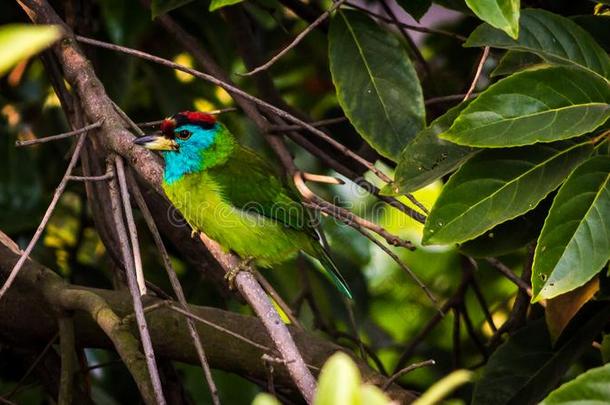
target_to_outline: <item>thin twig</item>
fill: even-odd
[[[17,262],[14,266],[5,282],[0,290],[0,300],[11,286],[26,261],[31,253],[44,230],[59,200],[62,195],[72,171],[80,155],[81,150],[84,144],[87,132],[80,134],[70,161],[63,177],[56,189],[51,202],[48,207],[35,233],[26,248]]]
[[[105,181],[113,178],[114,177],[114,173],[112,172],[108,172],[103,175],[95,176],[69,176],[68,179],[70,181],[77,181],[81,182],[92,181]]]
[[[125,170],[122,158],[116,155],[115,160],[115,165],[118,182],[120,189],[124,213],[130,238],[133,257],[133,262],[137,284],[141,297],[147,293],[144,273],[142,263],[136,226],[131,205],[129,191],[127,186]]]
[[[257,280],[262,287],[266,292],[280,308],[284,313],[293,325],[303,330],[303,327],[292,311],[290,307],[283,299],[264,276],[259,272],[255,270],[254,274]]]
[[[187,301],[182,288],[172,264],[168,253],[163,242],[152,215],[140,190],[133,176],[129,172],[129,177],[133,192],[133,195],[147,224],[162,259],[163,264],[175,294],[178,299],[181,309],[185,313],[187,326],[199,358],[199,359],[214,405],[220,404],[219,394],[211,372],[207,358],[198,332],[193,322],[188,316],[190,314]],[[170,305],[170,308],[174,309],[174,307]]]
[[[461,320],[460,311],[460,304],[453,307],[453,319],[452,342],[453,349],[452,354],[452,369],[459,369],[461,364],[461,329],[460,318]]]
[[[466,99],[467,94],[465,93],[463,94],[457,94],[444,96],[434,97],[425,100],[424,103],[427,106],[439,103],[447,102],[452,101],[461,101]],[[478,93],[474,92],[473,92],[469,94],[469,97],[474,97],[478,95]]]
[[[389,5],[387,0],[381,0],[380,4],[389,18],[395,26],[397,26],[403,37],[405,41],[408,46],[408,50],[412,57],[414,58],[418,65],[420,65],[423,71],[425,78],[431,78],[431,71],[430,67],[426,61],[415,43],[407,31],[405,27],[401,26],[396,14],[392,8]]]
[[[153,389],[155,399],[159,405],[166,405],[153,348],[144,313],[142,303],[135,272],[135,267],[132,256],[129,250],[129,237],[121,214],[122,198],[117,179],[113,179],[109,182],[110,186],[110,193],[116,231],[124,263],[127,282],[132,298],[135,313],[147,367]],[[124,181],[124,168],[121,172],[117,167],[118,180]],[[114,161],[123,168],[122,162],[118,156]]]
[[[494,321],[488,305],[484,296],[474,276],[471,281],[471,286],[476,298],[480,305],[484,313],[486,320],[489,325],[492,332],[496,332],[497,328]]]
[[[342,185],[346,183],[341,179],[334,177],[303,172],[302,175],[305,181],[315,182],[320,183],[327,184]]]
[[[443,30],[430,28],[408,24],[401,22],[396,22],[389,18],[380,14],[374,12],[366,8],[354,3],[348,1],[346,4],[353,8],[366,13],[387,23],[393,24],[407,29],[419,32],[425,33],[442,35],[454,38],[462,42],[466,42],[467,38],[461,35],[451,32]]]
[[[223,333],[225,333],[250,345],[264,351],[271,352],[272,349],[264,345],[260,344],[237,333],[207,320],[189,311],[185,311],[185,310],[172,304],[168,308],[183,315],[188,318],[197,321],[217,330]]]
[[[527,293],[531,298],[532,294],[532,290],[530,286],[526,282],[515,275],[511,269],[499,260],[495,258],[486,258],[485,260],[494,268],[504,275],[505,277]]]
[[[27,140],[23,141],[19,140],[15,141],[15,146],[18,147],[30,146],[36,144],[44,143],[67,138],[84,133],[90,130],[97,128],[101,126],[104,120],[97,121],[97,122],[76,130],[67,132],[60,134],[32,140]]]
[[[465,101],[470,98],[475,89],[477,85],[486,61],[489,55],[490,50],[490,46],[485,46],[478,64],[475,75],[470,86],[463,99]]]
[[[341,6],[346,0],[337,0],[330,6],[328,10],[323,13],[312,23],[304,30],[288,45],[274,56],[267,62],[245,73],[238,75],[245,76],[250,76],[267,69],[275,63],[284,55],[296,46],[311,32],[319,25],[330,16],[330,14]]]
[[[431,366],[436,364],[435,360],[431,359],[412,364],[398,371],[391,376],[385,383],[381,388],[385,391],[399,378],[404,375],[416,369],[428,366]]]
[[[327,134],[308,123],[277,107],[250,94],[211,75],[187,67],[145,52],[77,35],[76,39],[83,43],[127,54],[187,73],[216,85],[228,91],[251,101],[282,118],[301,126],[328,143],[340,152],[349,157],[368,169],[383,181],[389,183],[392,181],[387,175],[373,164],[331,137]]]
[[[385,239],[387,243],[394,246],[406,248],[413,251],[416,247],[409,241],[404,240],[397,236],[390,233],[382,227],[372,222],[360,217],[345,209],[337,206],[328,202],[317,195],[305,184],[301,171],[296,171],[293,176],[295,186],[305,200],[313,204],[313,208],[320,207],[324,207],[323,211],[340,220],[349,219],[351,223],[370,230],[376,233]]]

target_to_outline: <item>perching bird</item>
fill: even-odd
[[[212,115],[200,112],[181,112],[161,122],[161,135],[150,135],[136,139],[135,143],[149,149],[162,151],[165,165],[162,187],[171,202],[178,209],[195,232],[203,232],[226,248],[236,253],[244,260],[266,268],[296,256],[300,250],[318,260],[322,265],[338,289],[346,296],[351,298],[351,292],[327,251],[320,242],[319,236],[311,223],[309,215],[293,191],[284,185],[276,175],[272,166],[252,150],[238,144],[229,130]]]

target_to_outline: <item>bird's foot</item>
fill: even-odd
[[[191,238],[195,238],[199,236],[200,232],[200,231],[194,228],[191,231]]]
[[[226,273],[224,278],[228,283],[230,290],[236,290],[235,279],[240,272],[245,271],[252,273],[253,271],[252,264],[254,261],[254,257],[247,257],[240,262],[237,266],[233,267]]]

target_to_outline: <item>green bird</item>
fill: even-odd
[[[149,149],[161,151],[165,164],[162,187],[170,201],[180,212],[195,232],[203,232],[229,250],[246,260],[262,267],[269,267],[295,257],[299,252],[303,252],[319,261],[337,288],[348,298],[352,297],[350,290],[320,239],[309,214],[296,194],[278,178],[274,169],[269,163],[252,150],[239,144],[229,130],[212,115],[200,112],[187,112],[176,114],[162,122],[160,134],[146,136],[136,139],[135,143]]]

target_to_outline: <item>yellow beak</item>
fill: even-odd
[[[153,150],[178,151],[178,146],[175,140],[166,137],[162,135],[149,135],[143,137],[137,138],[134,142],[135,144],[143,146],[148,149]]]

